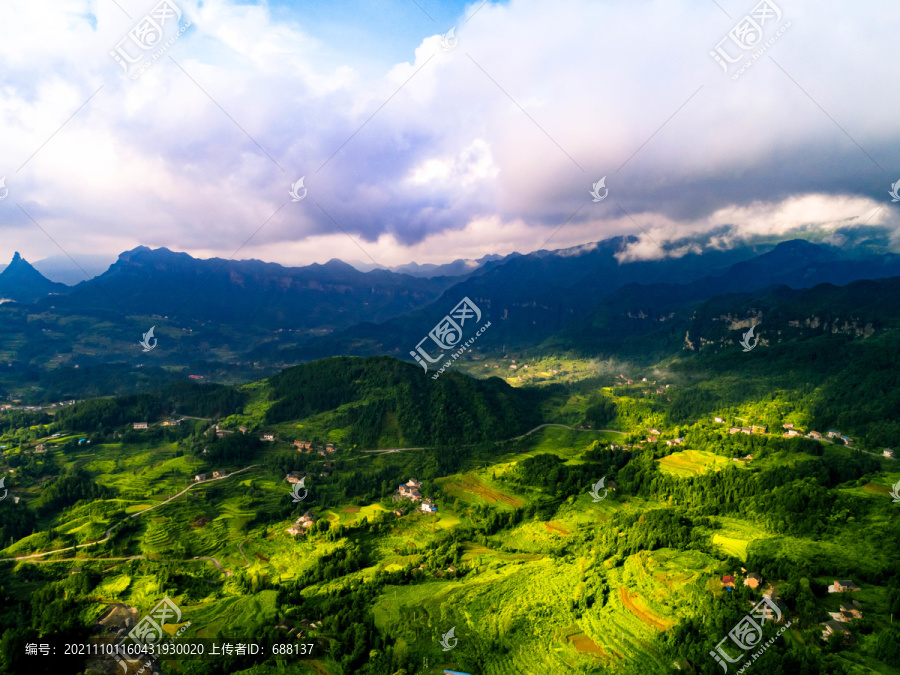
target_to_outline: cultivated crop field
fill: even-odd
[[[732,462],[728,458],[705,451],[685,450],[657,460],[663,473],[679,477],[686,477],[700,475],[709,471],[718,471]]]

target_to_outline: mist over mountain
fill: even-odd
[[[462,276],[475,272],[489,262],[500,260],[508,256],[490,254],[477,259],[458,259],[449,263],[439,264],[426,263],[422,264],[412,262],[386,268],[391,271],[417,277],[428,278],[438,276]],[[369,271],[380,268],[376,264],[353,261],[352,265],[361,271]]]
[[[64,254],[45,258],[33,262],[33,267],[49,280],[71,286],[95,277],[105,272],[114,261],[115,257],[107,255],[79,255],[74,261]]]

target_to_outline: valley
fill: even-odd
[[[97,633],[96,622],[117,605],[142,613],[164,596],[177,603],[184,640],[229,636],[259,641],[289,638],[313,645],[313,658],[287,661],[273,656],[159,662],[184,673],[267,672],[439,672],[443,669],[490,674],[529,672],[669,672],[674,668],[716,673],[710,652],[768,587],[790,626],[762,657],[775,672],[797,672],[804,661],[818,672],[895,672],[892,614],[900,608],[893,542],[900,534],[890,491],[900,480],[900,466],[858,425],[853,447],[774,432],[814,421],[818,392],[789,387],[759,399],[733,400],[726,370],[704,386],[721,398],[692,400],[698,415],[687,414],[682,397],[692,397],[689,369],[639,370],[523,388],[516,374],[500,385],[448,372],[424,395],[412,393],[423,378],[418,367],[386,359],[341,357],[297,367],[248,385],[171,384],[152,395],[92,399],[47,410],[5,410],[2,443],[12,499],[0,501],[4,564],[14,584],[4,586],[4,606],[35,612],[29,624],[6,630],[0,657],[12,665],[31,634]],[[446,394],[464,385],[471,391],[447,420],[425,420],[409,406],[418,399],[445,408]],[[824,641],[819,634],[839,602],[860,601],[863,619],[837,623],[849,632]],[[561,374],[584,367],[559,359],[534,371]],[[301,476],[309,495],[297,504],[291,500],[291,476]],[[830,594],[825,587],[849,577],[859,592]],[[457,644],[443,651],[440,637],[453,627]],[[102,658],[83,661],[84,672],[103,672]],[[397,488],[412,479],[420,483],[411,498]],[[755,433],[732,433],[732,424],[755,425]]]

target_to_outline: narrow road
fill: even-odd
[[[560,427],[575,431],[613,433],[623,435],[629,435],[625,432],[616,430],[598,429],[578,429],[561,424],[551,423],[542,424],[534,428],[522,435],[512,438],[498,441],[494,441],[495,444],[517,440],[521,439],[544,427]],[[374,453],[379,454],[428,449],[421,447],[414,448],[403,448],[385,449],[363,450],[360,452],[367,453]],[[472,446],[477,444],[468,444]]]
[[[153,506],[136,513],[110,527],[103,538],[95,541],[51,551],[33,554],[32,555],[13,558],[10,560],[27,560],[66,551],[92,546],[109,540],[113,529],[118,525],[125,522],[129,519],[137,517],[149,512],[177,498],[190,490],[196,486],[202,484],[225,479],[261,465],[252,465],[223,476],[193,483],[179,493],[168,499]]]
[[[246,567],[248,567],[249,568],[251,563],[244,553],[242,549],[242,545],[248,541],[250,540],[248,539],[239,543],[239,551],[241,555],[244,559],[246,563]]]
[[[364,450],[361,452],[368,453],[376,453],[380,454],[416,450],[422,450],[427,448],[421,447],[414,448],[404,448],[386,449]]]
[[[561,424],[549,423],[540,425],[520,436],[506,440],[519,440],[544,427],[560,427],[575,431],[596,432],[616,433],[622,435],[628,435],[627,433],[615,430],[597,429],[599,430],[589,429],[578,429]],[[501,443],[506,441],[497,441]]]

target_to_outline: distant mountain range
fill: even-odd
[[[391,271],[416,277],[453,276],[464,276],[474,272],[488,262],[502,260],[505,256],[490,254],[478,259],[459,259],[443,264],[421,264],[414,262],[386,268]],[[354,261],[350,263],[356,268],[362,271],[369,271],[380,268],[376,264]]]
[[[469,297],[485,311],[492,323],[490,336],[481,348],[503,350],[541,345],[546,339],[563,348],[577,347],[585,352],[609,339],[618,340],[641,325],[640,313],[664,321],[667,314],[725,293],[750,293],[778,285],[802,289],[825,283],[843,285],[856,280],[900,276],[900,255],[864,253],[858,257],[835,247],[798,240],[786,241],[763,250],[749,247],[656,260],[619,264],[616,256],[631,239],[616,238],[593,245],[552,252],[543,251],[485,265],[482,271],[452,286],[440,299],[428,306],[378,325],[359,324],[333,336],[280,352],[284,359],[301,361],[341,354],[388,354],[405,358],[411,347],[464,297]]]
[[[17,254],[0,276],[0,299],[12,299],[0,306],[0,380],[38,382],[37,388],[65,390],[90,368],[106,382],[113,375],[96,367],[119,363],[128,369],[144,367],[145,380],[188,372],[215,380],[239,381],[263,376],[286,366],[335,355],[385,355],[407,360],[414,346],[465,297],[477,305],[491,328],[477,344],[478,353],[532,350],[542,353],[573,353],[651,363],[732,339],[737,326],[759,322],[789,298],[788,290],[823,288],[826,297],[842,298],[832,330],[866,330],[865,324],[882,325],[855,315],[872,305],[833,290],[859,281],[900,277],[900,256],[859,247],[851,250],[800,240],[620,263],[621,253],[636,239],[620,237],[573,248],[480,260],[477,269],[463,276],[418,277],[379,269],[364,273],[339,260],[296,268],[253,260],[196,259],[184,253],[141,247],[124,253],[102,275],[71,287],[49,281]],[[160,346],[148,353],[137,343],[152,325]]]
[[[70,288],[65,296],[46,300],[58,310],[80,312],[98,309],[118,310],[124,314],[160,315],[185,320],[207,321],[241,326],[256,325],[271,328],[287,328],[320,334],[347,327],[361,321],[383,321],[428,304],[459,279],[445,277],[417,278],[379,270],[363,273],[338,260],[296,268],[253,260],[198,259],[163,248],[152,250],[144,246],[121,254],[104,274]]]

